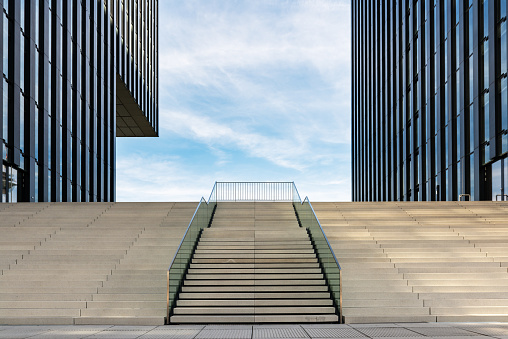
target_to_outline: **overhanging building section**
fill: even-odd
[[[3,78],[0,82],[0,129],[2,168],[2,202],[29,201],[115,201],[115,160],[116,136],[158,136],[158,26],[158,1],[152,0],[74,1],[70,0],[58,1],[39,0],[31,1],[0,1],[3,12],[0,16],[0,49]]]
[[[116,79],[117,83],[116,90],[116,116],[117,120],[116,129],[117,137],[158,137],[158,0],[115,0],[118,4],[117,10],[116,31],[118,35],[116,43],[117,51],[116,58],[117,70]]]
[[[473,200],[507,200],[508,168],[508,139],[507,42],[506,1],[421,1],[383,1],[352,1],[352,197],[353,201],[418,200],[456,200],[469,197]]]

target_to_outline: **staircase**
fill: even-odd
[[[508,206],[506,202],[375,202],[369,203],[313,203],[316,213],[343,269],[342,290],[342,309],[345,323],[410,322],[507,322],[508,307]]]
[[[310,239],[305,229],[299,226],[291,203],[244,203],[219,203],[211,227],[204,230],[198,244],[176,305],[170,318],[170,323],[268,323],[339,322],[319,264]]]
[[[175,252],[196,207],[197,203],[39,203],[35,204],[20,203],[16,204],[0,204],[0,325],[60,325],[83,324],[132,325],[161,325],[165,323],[166,307],[166,275],[170,258]]]

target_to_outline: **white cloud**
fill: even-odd
[[[198,201],[201,196],[208,196],[215,179],[203,172],[196,171],[182,163],[180,159],[168,157],[164,158],[159,155],[132,154],[127,158],[117,159],[117,201],[144,201],[148,202],[161,201]],[[133,166],[133,164],[142,164],[141,167]]]
[[[214,122],[211,118],[204,116],[197,116],[190,112],[164,111],[160,113],[162,118],[162,127],[169,130],[173,133],[177,133],[188,138],[192,138],[201,142],[212,148],[222,147],[231,148],[238,148],[246,152],[251,156],[260,158],[264,158],[279,166],[301,170],[306,167],[304,162],[296,160],[308,153],[306,145],[301,141],[281,139],[250,132],[240,126],[236,128]]]

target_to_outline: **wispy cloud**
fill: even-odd
[[[350,145],[350,2],[343,0],[258,0],[254,1],[234,0],[167,0],[159,2],[160,128],[159,142],[168,145],[164,154],[160,146],[152,158],[139,148],[138,159],[146,165],[130,174],[128,169],[122,170],[121,151],[118,156],[119,180],[124,181],[124,176],[133,179],[144,171],[148,173],[142,185],[156,189],[155,180],[167,182],[167,191],[173,192],[173,200],[185,195],[176,188],[199,174],[193,167],[207,167],[207,176],[199,182],[207,188],[216,180],[239,178],[265,180],[296,180],[302,187],[311,188],[318,200],[348,200],[350,196],[349,176]],[[206,165],[195,153],[206,152]],[[189,186],[190,191],[200,191],[194,180]],[[192,142],[193,149],[177,148]],[[159,170],[169,174],[162,177],[158,176]],[[178,159],[172,158],[170,154],[178,154]]]

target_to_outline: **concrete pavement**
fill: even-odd
[[[384,324],[332,324],[270,325],[181,325],[159,326],[112,326],[108,325],[40,326],[0,326],[0,338],[70,338],[135,338],[152,339],[159,338],[192,339],[231,338],[235,339],[268,338],[361,338],[436,338],[443,339],[452,338],[456,339],[461,338],[473,339],[478,338],[487,338],[508,339],[508,323],[386,323]]]

